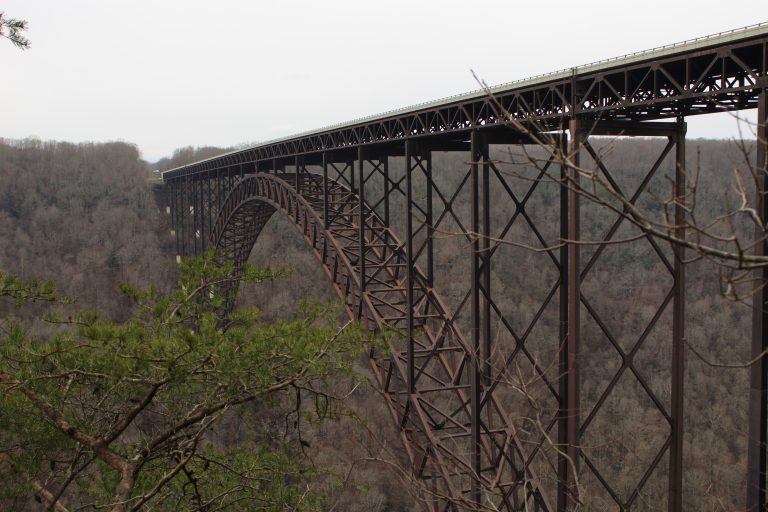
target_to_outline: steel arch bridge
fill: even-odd
[[[623,269],[601,263],[616,256],[611,249],[628,228],[628,209],[647,201],[655,182],[669,178],[675,201],[670,208],[676,237],[686,237],[686,116],[757,108],[758,120],[757,168],[760,191],[766,192],[768,25],[761,24],[355,121],[254,146],[163,173],[179,257],[198,253],[210,246],[223,250],[239,270],[274,212],[290,217],[321,265],[350,315],[375,331],[391,325],[406,333],[386,350],[369,352],[371,367],[394,420],[415,477],[424,482],[426,508],[433,510],[575,510],[592,495],[601,497],[596,510],[637,510],[652,491],[655,508],[683,511],[685,486],[685,306],[691,283],[686,278],[685,250],[649,235],[632,238],[650,257],[642,270],[657,299],[651,312],[627,329],[603,308],[600,294],[616,284]],[[609,467],[591,443],[613,400],[634,393],[642,403],[652,434],[616,430],[622,444],[644,443],[653,449],[635,464],[632,485],[618,488],[617,475],[626,469]],[[748,404],[746,489],[744,502],[750,511],[766,511],[766,473],[768,360],[761,356],[752,368]],[[605,222],[597,223],[579,186],[582,168],[593,168],[626,205]],[[635,182],[621,176],[623,167],[602,150],[603,137],[639,137],[653,139],[645,161],[635,163]],[[767,288],[757,291],[750,352],[757,357],[768,348]],[[527,178],[509,170],[492,155],[498,145],[523,149],[534,172]],[[497,276],[532,273],[542,286],[516,303],[509,284]],[[615,364],[598,377],[593,368],[603,350]],[[446,165],[448,155],[461,154],[464,165]],[[644,361],[649,350],[659,352],[652,365]],[[762,200],[757,210],[768,219],[768,206]],[[591,249],[580,241],[596,239],[602,241]],[[633,309],[632,293],[625,293],[627,310]],[[757,254],[766,254],[765,242],[756,244]]]

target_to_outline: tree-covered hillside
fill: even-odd
[[[165,170],[220,153],[218,148],[185,148],[153,165],[142,161],[136,147],[126,143],[77,144],[30,141],[0,141],[0,239],[0,269],[21,277],[52,280],[64,294],[77,297],[79,309],[98,309],[117,321],[128,317],[131,302],[117,291],[122,280],[141,288],[151,286],[168,292],[179,274],[167,214],[153,169]],[[743,507],[746,460],[748,369],[737,367],[749,359],[750,309],[742,302],[725,300],[717,268],[703,260],[688,265],[687,342],[685,467],[686,510],[736,511]],[[317,464],[332,466],[344,485],[330,493],[329,502],[344,510],[411,510],[415,505],[406,488],[380,460],[402,463],[396,433],[381,398],[362,386],[347,401],[364,422],[344,419],[322,428],[261,410],[264,431],[276,435],[294,421],[303,431],[308,456]],[[670,285],[670,278],[646,241],[609,247],[582,284],[584,292],[621,345],[629,348],[657,309]],[[630,492],[643,476],[641,468],[657,455],[668,426],[628,371],[587,431],[584,447],[620,493]],[[287,266],[293,271],[284,279],[242,289],[238,304],[259,306],[265,318],[297,317],[302,299],[336,299],[318,264],[291,223],[276,215],[265,229],[250,259],[253,264]],[[492,264],[492,289],[501,309],[516,328],[523,328],[556,278],[554,267],[539,253],[505,245]],[[720,215],[734,197],[733,168],[744,165],[742,149],[729,141],[688,141],[688,168],[700,176],[696,213],[703,223]],[[597,324],[583,311],[582,402],[585,408],[595,403],[622,361]],[[468,286],[469,245],[447,223],[436,244],[436,289],[451,307],[460,301]],[[670,314],[665,312],[632,363],[649,379],[645,384],[666,404],[669,399]],[[637,185],[652,153],[660,151],[658,142],[642,139],[615,141],[609,149],[610,168],[628,190]],[[542,185],[527,206],[550,242],[557,241],[557,187]],[[434,154],[435,183],[445,191],[457,187],[466,169],[466,154]],[[544,361],[557,361],[557,352],[551,349],[557,327],[556,305],[543,319],[526,344]],[[665,466],[648,480],[636,510],[656,510],[654,498],[665,493]],[[597,238],[611,220],[598,208],[585,204],[582,228],[586,237]],[[502,227],[514,206],[502,189],[493,188],[494,228]],[[587,471],[582,482],[594,501],[585,504],[587,510],[605,510],[609,498]],[[3,314],[11,312],[42,327],[38,307],[20,310],[1,304]],[[661,197],[669,191],[664,176],[672,170],[668,161],[650,188]],[[529,243],[534,238],[519,224],[510,233]],[[404,209],[393,209],[393,225],[402,232]],[[468,216],[468,205],[456,203],[457,214]],[[520,180],[512,185],[523,192],[531,181]],[[493,158],[507,159],[504,148],[496,148]],[[518,410],[520,424],[529,412],[522,406]],[[390,169],[393,176],[403,172],[394,161]],[[596,248],[584,246],[584,261]],[[512,342],[499,334],[500,347]],[[735,367],[712,366],[711,361]],[[341,384],[338,393],[350,391]],[[364,376],[364,363],[357,366]]]
[[[5,242],[0,250],[0,268],[21,277],[54,280],[62,293],[78,297],[84,308],[97,308],[111,315],[120,316],[125,303],[117,292],[116,285],[121,280],[140,286],[154,285],[166,291],[175,279],[176,268],[168,263],[166,249],[172,241],[155,194],[149,180],[151,176],[136,147],[122,142],[99,144],[77,144],[26,140],[0,143],[0,236]]]

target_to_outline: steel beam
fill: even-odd
[[[383,181],[383,222],[385,226],[390,227],[390,201],[391,187],[389,171],[389,156],[383,156],[380,161],[380,171],[382,175]],[[383,232],[383,241],[385,246],[382,252],[385,259],[389,253],[387,246],[390,244],[390,232],[388,229]]]
[[[192,180],[192,202],[195,206],[194,208],[192,221],[194,227],[193,236],[195,240],[195,257],[202,252],[202,237],[200,233],[202,229],[202,224],[203,216],[201,215],[203,198],[200,183],[200,176],[195,176]]]
[[[188,187],[189,176],[184,176],[179,183],[181,191],[180,195],[181,199],[180,235],[181,239],[181,256],[186,258],[187,254],[188,221],[185,226],[185,219],[189,214]]]
[[[563,244],[560,249],[560,265],[559,314],[560,318],[559,327],[559,336],[558,407],[558,451],[557,512],[566,512],[568,508],[568,484],[570,472],[570,462],[568,456],[569,407],[568,396],[568,372],[569,368],[568,347],[569,290],[569,265],[568,255],[570,251],[570,245]],[[560,237],[561,241],[569,240],[569,172],[567,164],[568,146],[568,132],[564,130],[561,137],[559,150],[561,154],[560,179]]]
[[[413,190],[412,178],[413,166],[412,161],[416,151],[415,142],[408,140],[405,144],[406,201],[406,232],[405,236],[406,246],[406,330],[408,338],[407,345],[407,383],[409,395],[415,392],[414,331],[414,273],[413,214]]]
[[[301,195],[301,181],[305,170],[303,162],[303,157],[298,155],[294,157],[295,163],[295,188],[297,193]]]
[[[223,181],[220,175],[220,171],[217,168],[215,177],[216,183],[216,207],[217,215],[221,210],[223,203],[223,199],[222,195],[223,195],[222,189]]]
[[[433,191],[434,187],[432,169],[432,156],[430,150],[425,150],[421,158],[426,160],[426,167],[425,171],[426,177],[426,207],[425,218],[427,237],[426,243],[427,259],[426,267],[428,288],[434,288],[434,235],[435,231],[434,227],[433,210]]]
[[[207,199],[208,209],[208,213],[206,217],[208,222],[208,233],[210,234],[213,229],[213,225],[216,219],[216,215],[218,212],[218,207],[214,207],[213,196],[213,187],[212,182],[214,181],[211,177],[209,172],[206,178],[208,195]],[[207,246],[207,238],[206,240],[206,248]]]
[[[206,223],[204,191],[204,176],[199,176],[197,180],[198,184],[198,191],[199,197],[197,201],[199,208],[200,246],[200,253],[204,252],[206,247]]]
[[[384,181],[383,185],[384,203],[383,221],[386,226],[390,226],[390,188],[391,184],[390,181],[388,161],[388,157],[385,156],[383,159],[383,167],[382,172]]]
[[[572,119],[569,124],[568,179],[568,236],[567,273],[568,311],[567,338],[565,346],[567,365],[566,377],[567,383],[567,423],[566,432],[567,440],[565,453],[567,457],[567,476],[565,482],[567,497],[567,510],[576,510],[579,504],[578,489],[576,485],[578,469],[580,461],[580,388],[579,365],[581,289],[580,268],[580,247],[578,243],[580,236],[580,204],[579,175],[581,162],[580,155],[581,145],[586,134],[583,130],[580,119]]]
[[[671,429],[668,507],[669,512],[683,512],[683,482],[684,410],[685,342],[685,294],[686,290],[685,275],[685,248],[678,244],[673,244],[674,261],[673,274],[674,281],[671,380],[671,408],[670,415]],[[681,117],[677,124],[675,164],[675,200],[674,215],[675,223],[674,234],[679,239],[685,239],[686,233],[686,160],[686,126]]]
[[[358,149],[358,173],[359,181],[358,206],[358,222],[359,226],[358,239],[359,247],[358,258],[358,262],[360,285],[358,311],[358,320],[363,320],[364,304],[364,300],[366,289],[366,230],[365,207],[365,153],[362,147]]]
[[[490,243],[491,231],[490,178],[490,167],[489,163],[490,157],[487,139],[485,139],[482,149],[482,221],[480,247],[480,282],[482,289],[481,299],[482,311],[482,376],[483,386],[488,386],[491,381],[492,374],[491,365],[492,345],[491,322],[491,256]]]
[[[486,358],[490,345],[489,332],[486,328],[485,318],[489,311],[487,297],[483,297],[482,287],[485,283],[485,271],[482,266],[486,257],[483,252],[487,242],[486,231],[487,202],[486,187],[488,172],[488,143],[480,132],[474,130],[471,135],[471,255],[471,328],[471,347],[472,353],[470,371],[470,464],[473,475],[471,493],[471,501],[479,506],[481,499],[481,489],[479,480],[482,470],[481,420],[483,385],[486,366]]]
[[[184,241],[186,245],[185,250],[185,256],[194,256],[194,219],[195,209],[193,199],[192,181],[194,177],[189,177],[185,181],[185,193],[184,197],[185,201],[185,210],[184,214],[186,218],[186,227]]]
[[[296,156],[294,159],[294,166],[295,170],[294,179],[294,187],[297,193],[297,196],[301,194],[303,171],[304,173],[304,160],[302,156]],[[297,224],[301,222],[297,215],[296,222]]]
[[[179,180],[172,180],[169,184],[173,191],[173,208],[174,232],[176,240],[176,249],[177,261],[179,260],[182,254],[180,232],[180,213],[181,209],[180,202],[180,189]]]
[[[323,188],[322,196],[323,204],[323,220],[325,229],[328,229],[330,224],[329,217],[329,197],[328,193],[329,185],[328,174],[329,156],[327,152],[323,152],[322,155]]]
[[[196,222],[195,224],[196,208],[194,197],[194,176],[190,176],[186,183],[186,197],[187,205],[186,212],[188,224],[186,236],[188,246],[186,251],[188,256],[194,256],[196,253],[195,243],[196,241],[195,236]]]
[[[766,504],[766,463],[767,459],[766,446],[768,442],[768,376],[768,358],[764,355],[768,349],[768,269],[762,269],[758,272],[757,289],[753,299],[752,358],[759,358],[752,366],[750,370],[749,435],[747,487],[747,512],[765,512],[768,508]],[[768,167],[766,155],[768,151],[768,118],[767,91],[762,90],[759,97],[757,124],[757,155],[756,168],[758,180],[757,208],[763,222],[768,221]],[[756,230],[757,243],[755,251],[757,255],[768,255],[768,245],[764,231],[759,225]]]

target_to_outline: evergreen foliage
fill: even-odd
[[[0,12],[0,37],[3,37],[7,39],[17,47],[23,50],[31,48],[31,44],[29,40],[21,34],[28,29],[27,21],[19,19],[6,17],[4,12]]]
[[[244,309],[220,318],[213,311],[218,301],[217,286],[229,277],[230,267],[215,264],[213,255],[183,261],[178,288],[167,294],[123,286],[123,291],[135,304],[132,315],[124,323],[105,320],[97,313],[49,314],[48,320],[55,328],[48,337],[31,336],[15,318],[4,318],[0,336],[0,472],[6,484],[0,492],[2,508],[20,508],[37,489],[37,500],[68,509],[155,510],[317,510],[323,495],[312,487],[312,480],[323,470],[297,454],[302,449],[298,441],[271,439],[259,425],[258,408],[298,407],[292,400],[314,394],[324,379],[349,371],[351,358],[358,354],[364,340],[363,330],[350,324],[340,329],[321,304],[304,308],[301,320],[265,322],[256,309]],[[62,310],[52,286],[1,275],[0,295],[20,303],[40,299],[51,300],[51,310]],[[247,267],[243,281],[264,282],[280,277],[284,272],[265,268]],[[237,424],[236,435],[223,436],[223,429]]]

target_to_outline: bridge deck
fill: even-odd
[[[518,121],[537,131],[557,129],[564,126],[567,119],[577,117],[596,119],[647,120],[756,108],[758,90],[766,87],[766,73],[768,58],[768,22],[546,74],[493,87],[331,126],[270,141],[167,171],[162,176],[167,180],[187,174],[256,163],[266,159],[281,159],[333,150],[341,150],[419,137],[466,138],[466,132],[475,129],[486,130]]]

